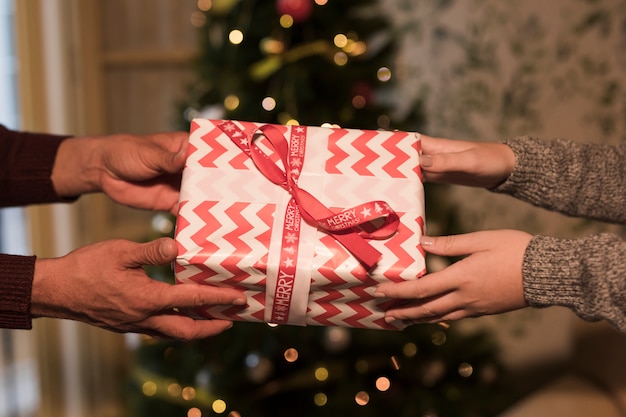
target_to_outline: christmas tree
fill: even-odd
[[[399,332],[327,327],[270,326],[265,324],[237,322],[232,329],[214,338],[190,343],[145,339],[136,352],[136,365],[130,385],[130,406],[133,416],[198,416],[223,415],[230,417],[329,416],[345,415],[358,416],[493,416],[508,399],[497,392],[501,377],[496,347],[487,334],[464,335],[445,325],[417,325]],[[200,29],[201,54],[195,64],[198,78],[181,107],[185,128],[194,117],[319,126],[324,123],[367,129],[397,129],[419,131],[424,119],[419,103],[400,121],[393,106],[395,36],[377,1],[325,0],[282,0],[272,1],[200,0],[195,22]],[[170,270],[151,270],[154,278],[172,281]],[[173,220],[160,216],[161,223]]]

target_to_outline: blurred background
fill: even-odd
[[[419,131],[431,135],[469,140],[496,141],[515,136],[563,137],[586,142],[616,143],[625,139],[626,127],[626,2],[618,0],[424,0],[271,0],[0,0],[0,122],[12,128],[68,134],[145,133],[186,128],[193,116],[314,125],[331,122],[346,127]],[[37,319],[31,332],[0,330],[0,417],[27,416],[231,416],[492,416],[626,416],[626,337],[603,323],[585,323],[563,308],[550,308],[461,321],[445,326],[414,326],[400,333],[332,328],[300,328],[241,323],[219,337],[193,343],[161,342],[135,335],[119,335],[74,322]],[[170,216],[121,208],[102,196],[90,195],[71,205],[52,205],[0,211],[0,246],[3,252],[59,256],[77,247],[113,237],[141,241],[172,234],[174,223]],[[427,230],[431,235],[497,228],[511,228],[566,238],[607,230],[626,236],[624,227],[566,218],[481,190],[428,184],[427,189]],[[155,279],[172,280],[169,268],[150,270]],[[443,268],[450,259],[430,258],[429,269]]]

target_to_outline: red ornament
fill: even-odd
[[[313,5],[312,0],[276,0],[276,9],[280,15],[290,15],[293,19],[295,23],[299,23],[309,18],[313,10]]]

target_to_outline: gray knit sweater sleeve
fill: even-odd
[[[516,168],[507,180],[493,191],[510,195],[540,207],[574,216],[597,219],[609,222],[626,224],[626,142],[619,146],[579,144],[564,140],[545,141],[528,137],[519,137],[506,142],[513,150],[516,156]],[[607,320],[622,331],[626,331],[626,242],[613,234],[598,234],[579,239],[567,240],[535,235],[526,251],[523,264],[524,296],[531,306],[540,307],[559,305],[570,308],[584,320]]]

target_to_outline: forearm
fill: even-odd
[[[32,327],[30,311],[30,302],[34,272],[35,256],[0,255],[0,328],[23,329],[29,329]]]
[[[523,273],[524,295],[530,306],[541,307],[556,305],[568,307],[583,319],[590,320],[598,320],[605,319],[621,330],[626,332],[626,242],[611,234],[598,234],[579,239],[567,240],[541,236],[537,236],[532,239],[526,250],[523,263]]]
[[[626,147],[626,143],[619,146],[580,144],[564,140],[545,141],[528,137],[520,137],[506,142],[514,151],[516,158],[515,170],[504,183],[497,187],[493,191],[511,195],[522,200],[541,207],[573,216],[583,217],[618,223],[626,223]]]

